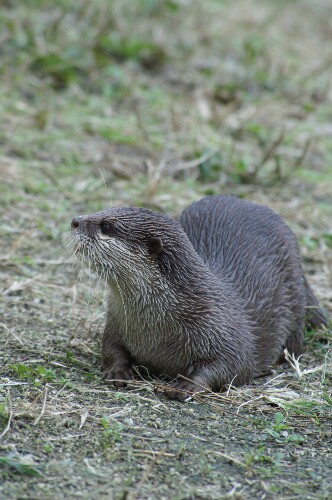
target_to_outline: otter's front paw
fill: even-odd
[[[164,393],[167,398],[182,401],[184,401],[197,393],[203,391],[200,387],[191,382],[187,381],[176,381],[171,384],[169,388],[164,389]]]
[[[129,368],[119,367],[115,367],[108,370],[105,370],[103,374],[104,379],[107,384],[112,384],[116,387],[121,388],[119,387],[124,387],[128,386],[126,381],[130,381],[134,378],[132,370]]]

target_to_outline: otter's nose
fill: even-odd
[[[79,227],[81,222],[83,218],[82,216],[78,216],[74,218],[71,223],[71,228],[75,229]]]

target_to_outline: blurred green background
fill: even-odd
[[[12,208],[18,194],[23,198],[29,194],[46,209],[50,202],[52,214],[76,204],[93,209],[113,198],[114,203],[152,204],[171,210],[175,203],[181,205],[199,194],[219,192],[254,193],[266,188],[285,192],[285,186],[320,191],[320,201],[331,195],[332,172],[331,163],[331,54],[330,2],[322,0],[314,4],[306,1],[243,1],[211,0],[204,2],[185,0],[60,1],[30,0],[23,2],[3,1],[0,16],[1,153],[2,205]]]

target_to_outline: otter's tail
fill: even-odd
[[[316,329],[322,326],[327,326],[329,321],[327,314],[319,303],[305,277],[304,277],[306,292],[307,301],[306,306],[307,310],[306,311],[306,326],[310,329]]]

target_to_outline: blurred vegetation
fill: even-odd
[[[160,190],[169,189],[166,178],[198,182],[205,186],[206,192],[220,192],[229,184],[253,184],[267,186],[287,183],[294,178],[316,183],[330,181],[331,142],[326,139],[326,123],[332,118],[328,85],[330,62],[328,53],[320,52],[320,61],[313,61],[312,55],[317,49],[315,35],[324,43],[328,21],[324,12],[305,2],[306,17],[302,28],[295,18],[300,2],[283,1],[281,6],[273,1],[259,2],[238,9],[230,0],[212,0],[208,2],[164,0],[80,1],[62,0],[55,3],[48,0],[31,0],[26,2],[4,1],[0,12],[1,48],[0,80],[3,98],[0,107],[3,119],[0,131],[1,150],[4,156],[17,159],[18,164],[29,171],[29,175],[15,179],[27,193],[45,193],[61,188],[63,176],[80,174],[100,177],[100,169],[107,183],[117,177],[134,178],[149,186],[145,194],[148,202]],[[303,39],[301,47],[291,33],[293,26],[301,37],[310,26],[315,36]],[[4,193],[4,202],[11,202],[11,197]],[[280,30],[284,23],[287,28],[284,34]],[[152,167],[146,168],[147,159]]]

